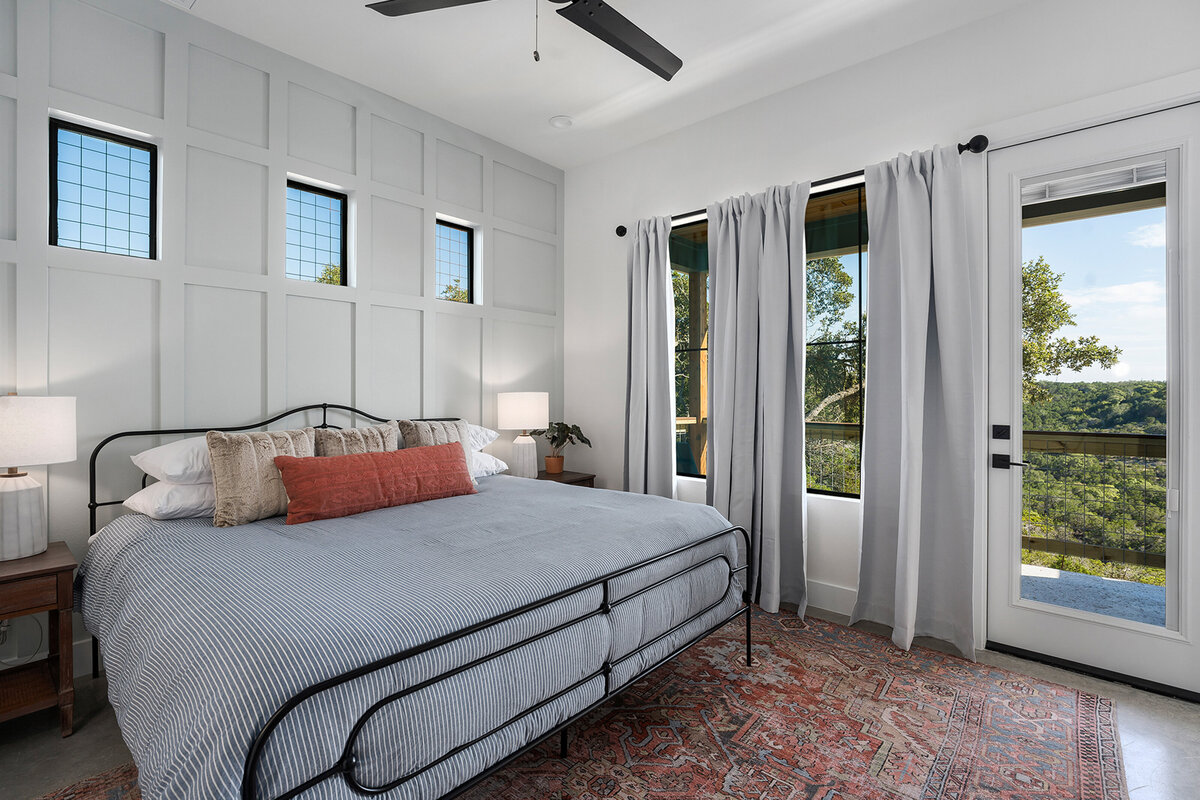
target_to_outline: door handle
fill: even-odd
[[[992,467],[999,469],[1008,469],[1012,467],[1028,467],[1033,468],[1031,464],[1017,461],[1012,461],[1008,454],[992,454]]]

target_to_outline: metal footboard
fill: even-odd
[[[737,575],[748,573],[753,554],[751,538],[743,527],[730,527],[708,537],[425,643],[373,662],[311,686],[284,703],[268,721],[254,741],[246,759],[242,789],[242,800],[257,800],[259,793],[257,774],[259,762],[270,736],[295,708],[311,698],[342,685],[596,587],[603,588],[599,606],[575,618],[384,697],[364,712],[351,730],[338,761],[296,787],[274,796],[274,800],[290,800],[328,780],[340,777],[355,792],[368,797],[392,791],[596,679],[603,678],[604,692],[599,700],[442,797],[455,798],[535,746],[565,729],[645,676],[741,615],[746,619],[746,666],[751,666],[752,619],[748,588],[742,592],[743,606],[619,686],[614,686],[612,675],[619,666],[649,650],[721,606],[738,587]],[[649,592],[717,561],[725,562],[728,574],[726,589],[720,599],[616,660],[606,661],[593,672],[470,741],[461,744],[413,772],[380,786],[365,785],[355,774],[357,763],[353,750],[365,725],[382,709],[417,692],[596,617],[606,615]],[[685,567],[617,600],[611,600],[611,582],[633,572],[706,545],[735,533],[741,535],[748,557],[747,564],[735,567],[722,552]]]

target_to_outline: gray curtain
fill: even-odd
[[[761,572],[752,577],[762,609],[776,613],[781,601],[796,603],[802,616],[807,604],[805,573],[806,483],[804,460],[805,266],[804,216],[809,194],[809,184],[788,187],[774,187],[759,195],[733,198],[709,208],[710,321],[709,384],[710,415],[707,490],[709,502],[730,520],[750,532],[761,554]]]
[[[974,653],[974,548],[977,457],[975,436],[982,422],[976,409],[982,390],[982,369],[973,356],[982,336],[982,315],[976,292],[980,278],[970,256],[961,161],[954,147],[900,157],[866,169],[867,210],[870,234],[870,258],[863,452],[861,553],[858,596],[852,620],[867,619],[892,626],[895,645],[907,650],[916,634],[947,640],[971,658]]]
[[[675,411],[674,378],[675,322],[669,250],[671,223],[669,216],[638,221],[629,246],[628,265],[629,337],[625,458],[625,491],[673,497],[675,484]]]

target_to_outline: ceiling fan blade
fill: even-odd
[[[669,82],[683,65],[682,60],[629,20],[614,10],[604,0],[575,0],[569,5],[556,12]]]
[[[381,0],[380,2],[370,3],[367,7],[387,16],[398,16],[482,2],[488,0]]]

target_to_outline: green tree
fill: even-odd
[[[335,285],[342,285],[342,272],[341,267],[330,264],[326,264],[323,269],[321,275],[317,277],[315,282],[319,283]]]
[[[827,257],[808,261],[806,265],[806,298],[807,340],[811,341],[856,338],[857,332],[853,331],[854,323],[845,319],[845,313],[856,300],[856,296],[852,290],[853,278],[843,267],[839,258]]]
[[[1048,399],[1048,391],[1038,383],[1038,377],[1060,375],[1064,369],[1077,372],[1095,364],[1107,370],[1116,364],[1121,353],[1119,348],[1101,345],[1097,336],[1086,336],[1073,339],[1057,336],[1060,329],[1076,326],[1075,317],[1059,289],[1064,274],[1055,272],[1041,256],[1022,265],[1022,298],[1023,400],[1027,405]]]
[[[444,287],[440,295],[441,298],[458,302],[469,303],[470,299],[467,288],[461,285],[461,280],[456,277],[453,281]]]

